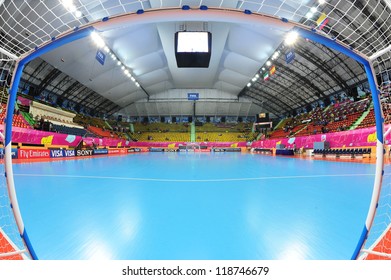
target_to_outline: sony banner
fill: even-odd
[[[81,156],[92,156],[93,154],[93,150],[76,150],[76,156],[80,157]]]

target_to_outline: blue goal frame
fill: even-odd
[[[14,73],[7,107],[5,137],[5,173],[11,205],[20,234],[32,258],[38,259],[29,238],[18,206],[13,177],[11,148],[12,138],[12,120],[18,88],[24,66],[32,60],[52,50],[74,41],[87,37],[94,31],[100,32],[120,26],[125,22],[134,24],[178,21],[183,20],[232,22],[252,24],[261,23],[296,31],[300,36],[340,52],[360,63],[364,66],[370,87],[375,113],[377,137],[376,164],[376,171],[371,202],[366,220],[356,248],[351,259],[357,259],[364,245],[375,216],[381,188],[384,171],[384,120],[380,104],[380,93],[378,89],[374,72],[370,59],[336,40],[324,36],[315,29],[310,29],[306,26],[276,17],[254,13],[248,11],[223,9],[219,8],[197,9],[169,8],[167,9],[149,10],[145,11],[141,10],[134,13],[121,15],[111,18],[107,18],[67,32],[51,40],[50,42],[35,48],[35,50],[18,60]]]

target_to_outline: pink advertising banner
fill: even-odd
[[[134,147],[174,147],[185,146],[191,144],[190,142],[132,142],[131,146]],[[196,144],[202,146],[207,146],[208,148],[215,147],[246,147],[247,143],[245,142],[201,142]]]
[[[83,138],[79,136],[69,135],[15,127],[13,129],[12,142],[17,143],[56,145],[65,145],[73,147],[77,146],[82,141],[88,145],[94,145],[112,147],[177,147],[181,145],[185,146],[191,143],[181,142],[132,142],[124,140],[112,138]],[[314,142],[321,142],[328,141],[331,148],[370,146],[375,146],[377,140],[375,127],[360,129],[355,130],[324,134],[319,134],[307,136],[262,140],[253,142],[251,147],[270,148],[275,148],[277,144],[283,144],[288,148],[293,148],[294,144],[299,148],[303,148],[312,149]],[[198,145],[210,147],[246,147],[247,142],[202,142]],[[385,140],[385,144],[391,143],[391,134],[389,134]],[[386,125],[385,132],[391,125]],[[0,131],[4,132],[3,126],[1,126]]]
[[[18,96],[17,101],[19,104],[26,106],[30,106],[31,100],[20,96]]]
[[[102,146],[129,147],[131,142],[119,139],[102,138],[84,138],[84,139],[80,136],[71,135],[35,130],[16,127],[13,127],[12,132],[12,142],[15,143],[34,144],[55,145],[59,145],[75,147],[83,140],[87,145],[92,145],[92,143]],[[0,132],[4,133],[4,124],[0,128]]]
[[[371,127],[369,128],[359,129],[348,131],[339,132],[324,134],[318,134],[314,135],[297,137],[274,139],[270,139],[258,141],[253,142],[251,147],[256,148],[275,148],[277,144],[284,144],[286,148],[293,148],[295,143],[297,148],[302,148],[313,149],[313,142],[324,142],[326,141],[330,143],[330,148],[334,148],[370,146],[376,146],[376,127]],[[388,135],[385,141],[385,145],[391,142],[391,135]],[[384,131],[386,131],[390,125],[386,125]]]

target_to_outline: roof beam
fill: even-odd
[[[282,115],[281,114],[281,111],[277,109],[269,103],[263,102],[266,100],[261,100],[247,93],[246,92],[246,96],[253,100],[260,102],[261,103],[259,103],[252,101],[256,104],[262,107],[268,107],[268,109],[271,113],[272,112],[278,116]],[[265,97],[262,98],[264,98],[268,101],[272,101],[271,102],[273,101]]]
[[[348,70],[350,75],[349,75],[351,79],[355,79],[355,77],[358,81],[357,74],[358,73],[354,73],[350,67],[346,64],[344,60],[335,53],[334,50],[330,49],[325,46],[321,44],[319,44],[313,43],[314,46],[328,56],[331,59],[328,61],[333,61],[337,60],[338,61],[334,64],[337,65],[345,70],[345,71]],[[352,62],[355,63],[360,66],[363,70],[363,72],[365,72],[364,67],[359,63],[355,60],[351,59]],[[341,65],[342,63],[343,67]]]
[[[344,14],[337,9],[333,9],[333,12],[335,12],[339,18],[345,22],[345,24],[353,26],[352,27],[352,29],[354,29],[356,33],[364,39],[364,41],[367,41],[368,39],[360,30],[359,26],[358,26],[349,20],[351,19],[346,18],[345,14]],[[347,41],[347,40],[342,34],[337,31],[333,29],[329,32],[336,38],[340,37],[339,38],[338,40],[341,41]],[[376,51],[372,45],[370,44],[366,45],[371,49],[372,53]],[[355,48],[356,48],[355,43],[349,43],[347,42],[350,47]]]
[[[287,103],[282,100],[281,98],[277,98],[277,95],[279,95],[281,95],[281,91],[276,90],[276,89],[267,83],[262,83],[262,84],[258,83],[257,85],[259,84],[259,88],[258,86],[257,89],[261,90],[260,86],[262,86],[262,89],[268,89],[276,93],[276,95],[272,94],[274,95],[271,94],[267,91],[262,91],[265,93],[269,95],[270,97],[275,98],[285,106],[290,108],[293,109],[293,107]],[[296,105],[299,102],[291,97],[290,95],[284,95],[284,97],[285,97],[290,100],[290,101]],[[299,106],[302,106],[300,103]]]
[[[71,77],[66,75],[63,79],[60,80],[57,84],[53,86],[53,93],[57,94],[58,95],[62,95],[58,93],[62,90],[63,92],[63,85],[64,87],[67,83],[68,84],[73,81],[73,77],[72,79]]]
[[[79,82],[75,81],[74,83],[70,85],[67,89],[63,91],[62,95],[59,95],[63,98],[68,98],[68,96],[69,96],[74,92],[78,90],[82,87],[82,83],[81,85]]]
[[[389,37],[384,34],[388,34],[388,30],[384,30],[384,28],[380,25],[379,25],[377,20],[368,9],[366,5],[363,4],[361,0],[353,0],[355,1],[349,0],[352,3],[357,6],[357,8],[361,9],[361,11],[364,15],[368,17],[373,24],[372,25],[376,28],[374,28],[379,36],[376,37],[381,37],[383,42],[387,45],[391,44],[390,43]],[[381,3],[380,0],[379,3]]]
[[[304,90],[308,90],[308,87],[304,86],[307,85],[311,88],[317,93],[318,97],[323,96],[321,97],[326,97],[321,89],[318,87],[306,77],[302,75],[301,75],[295,71],[289,71],[289,68],[278,62],[275,62],[275,65],[279,68],[283,69],[284,71],[283,75],[287,75],[289,76],[293,79],[293,75],[298,78],[299,81],[304,81],[304,84],[301,83],[295,84]]]
[[[104,108],[105,106],[109,106],[108,105],[113,103],[111,100],[107,99],[105,100],[104,100],[96,106],[96,110],[101,109],[99,108]]]
[[[53,81],[62,73],[61,71],[57,69],[53,69],[53,70],[49,72],[49,73],[41,82],[38,86],[37,93],[38,94],[42,93],[47,87]]]
[[[336,84],[347,91],[349,91],[350,88],[342,78],[326,64],[323,64],[316,60],[311,56],[310,56],[301,48],[299,47],[295,49],[295,52],[308,61],[320,69],[331,78],[336,82]]]
[[[83,86],[83,88],[79,91],[76,93],[76,90],[75,93],[74,91],[72,95],[68,96],[68,100],[73,101],[79,103],[79,101],[77,101],[77,97],[78,99],[82,94],[83,96],[84,92],[88,92],[91,90],[88,88]]]
[[[94,95],[95,91],[94,91],[90,89],[90,92],[86,94],[84,98],[83,98],[78,102],[82,103],[89,98]]]
[[[267,82],[269,83],[273,83],[282,88],[286,94],[291,94],[298,98],[301,101],[306,105],[309,105],[309,103],[299,95],[297,94],[288,87],[280,83],[279,83],[277,79],[271,79]]]
[[[256,95],[257,96],[264,98],[268,101],[271,102],[276,105],[280,108],[282,108],[282,111],[289,111],[285,108],[288,107],[293,110],[293,109],[291,106],[284,102],[280,99],[277,98],[266,91],[263,90],[259,88],[258,89],[250,88],[249,91],[244,95],[248,95],[248,92]],[[254,98],[254,95],[253,96]]]
[[[106,113],[110,116],[120,109],[122,108],[118,105],[116,104],[115,103],[116,107],[115,105],[111,110]]]
[[[31,84],[33,78],[36,79],[37,79],[38,75],[48,66],[50,65],[46,63],[43,59],[36,69],[30,74],[27,72],[26,71],[26,67],[24,68],[23,73],[27,75],[28,75],[28,79],[27,79],[26,83]]]
[[[318,73],[311,70],[305,65],[299,61],[297,59],[294,63],[290,64],[293,68],[297,69],[302,72],[306,74],[306,76],[310,79],[312,78],[315,82],[318,77],[322,82],[317,81],[318,83],[323,85],[325,90],[322,91],[324,92],[333,88],[334,86],[330,84],[328,80],[323,77],[323,75],[319,75]],[[314,75],[316,75],[316,77],[311,77]]]

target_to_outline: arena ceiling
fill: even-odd
[[[197,20],[186,21],[174,19],[170,22],[152,22],[135,25],[127,24],[100,34],[112,53],[121,61],[121,65],[107,57],[103,66],[95,59],[97,47],[89,37],[59,48],[28,64],[24,71],[23,79],[36,85],[38,91],[47,90],[92,109],[109,114],[118,113],[139,116],[177,115],[188,114],[193,110],[192,104],[186,101],[188,92],[201,92],[197,115],[251,115],[261,111],[267,111],[277,116],[282,116],[339,92],[350,93],[351,88],[367,80],[363,67],[348,57],[311,41],[300,39],[293,46],[295,57],[291,63],[286,63],[285,56],[289,48],[284,42],[288,30],[267,25],[261,26],[228,22]],[[283,18],[314,28],[318,27],[316,21],[323,12],[329,21],[320,32],[332,39],[336,39],[369,57],[389,47],[391,40],[391,4],[389,0],[344,0],[269,0],[259,1],[213,0],[184,1],[174,0],[141,0],[137,1],[127,0],[61,0],[46,1],[0,0],[0,49],[2,61],[11,56],[17,58],[68,30],[110,17],[140,11],[169,8],[178,8],[188,4],[192,10],[199,10],[202,4],[210,9],[217,8],[247,11]],[[174,33],[182,29],[212,32],[212,56],[209,68],[177,68],[174,52]],[[276,69],[275,74],[265,81],[261,72],[267,61],[271,61]],[[389,68],[390,57],[386,52],[378,61]],[[132,81],[123,72],[122,66],[126,67],[136,80]],[[279,50],[281,54],[272,61],[273,54]]]

